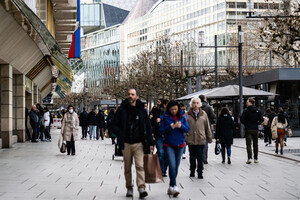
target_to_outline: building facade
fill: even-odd
[[[121,44],[121,63],[126,63],[139,52],[153,47],[157,47],[161,38],[167,37],[174,41],[194,41],[197,45],[200,30],[204,32],[204,45],[210,46],[214,46],[214,37],[216,34],[218,38],[217,42],[218,46],[237,45],[237,29],[238,24],[243,26],[243,29],[247,27],[247,22],[252,21],[245,18],[249,13],[249,2],[242,0],[238,1],[232,0],[218,0],[214,1],[210,0],[191,0],[169,1],[165,1],[159,0],[153,6],[145,15],[135,19],[126,21],[122,30],[122,34],[124,34],[124,43]],[[237,65],[237,48],[218,48],[218,65]],[[280,1],[276,1],[268,2],[260,0],[253,0],[252,5],[251,12],[257,14],[270,10],[279,8]],[[202,55],[206,55],[207,58],[214,57],[214,48],[210,49],[201,49],[196,56]],[[248,65],[266,65],[265,60],[249,60]],[[213,66],[214,62],[206,64]],[[229,63],[235,60],[235,63]],[[199,63],[201,61],[197,58]]]
[[[65,3],[59,0],[47,0],[43,1],[31,0],[4,0],[0,2],[0,89],[0,148],[10,148],[15,142],[23,142],[26,140],[25,133],[25,109],[30,110],[33,104],[42,103],[42,99],[52,92],[59,88],[66,93],[70,90],[71,83],[73,79],[72,68],[66,56],[71,43],[68,39],[71,38],[76,26],[77,8],[78,0],[70,0]],[[29,123],[27,128],[31,129]]]
[[[81,53],[81,57],[86,70],[86,79],[85,79],[89,94],[95,97],[99,96],[100,98],[102,88],[110,83],[110,82],[119,69],[120,63],[120,24],[112,27],[95,32],[86,35],[81,38],[81,47],[82,45]]]
[[[83,1],[81,5],[81,26],[83,34],[81,37],[81,58],[83,62],[85,77],[84,89],[87,94],[95,99],[100,98],[102,94],[101,93],[102,88],[109,84],[118,72],[120,65],[120,26],[136,3],[136,0],[116,0],[112,1],[108,0],[100,0],[102,1],[87,2]]]

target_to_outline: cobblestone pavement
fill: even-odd
[[[53,142],[30,143],[30,142],[16,144],[12,149],[0,149],[0,199],[8,200],[13,199],[49,199],[53,200],[64,199],[81,199],[85,200],[102,199],[126,199],[126,194],[122,157],[112,158],[114,147],[109,139],[97,141],[83,140],[76,142],[77,156],[69,156],[59,153],[57,145],[59,130],[54,129],[52,132]],[[274,155],[274,145],[270,147],[264,147],[263,139],[259,141],[259,164],[245,164],[246,158],[245,143],[244,139],[235,139],[232,149],[231,165],[221,163],[221,157],[214,155],[214,144],[209,144],[209,164],[205,165],[204,180],[189,177],[189,169],[188,150],[186,154],[187,159],[182,160],[177,178],[180,194],[177,198],[186,200],[193,199],[244,199],[278,199],[282,200],[291,199],[300,199],[299,185],[300,181],[300,138],[290,138],[283,157]],[[146,199],[172,199],[173,197],[166,195],[169,179],[164,177],[165,182],[156,184],[146,184],[149,195]],[[133,199],[138,199],[138,193],[135,187]]]

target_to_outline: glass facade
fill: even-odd
[[[92,4],[81,4],[80,7],[80,20],[81,18],[80,24],[82,27],[89,26],[105,26],[105,24],[102,10],[102,4],[98,3],[94,3]]]
[[[236,45],[237,41],[237,21],[241,19],[245,19],[249,10],[245,1],[222,0],[185,0],[171,2],[166,1],[162,2],[153,10],[147,14],[133,21],[128,21],[125,25],[126,42],[125,49],[126,53],[124,57],[125,58],[120,61],[125,63],[139,52],[143,50],[147,49],[151,46],[156,46],[160,38],[167,36],[173,40],[192,40],[196,42],[198,41],[198,35],[199,31],[204,31],[204,41],[206,46],[214,46],[214,35],[218,35],[218,46],[225,45]],[[254,0],[254,11],[261,12],[267,9],[273,9],[279,6],[278,1],[270,3],[259,0]],[[233,59],[229,53],[237,49],[221,49],[220,47],[218,54],[219,55],[218,59],[219,65],[227,65],[229,58]],[[208,57],[214,57],[214,48],[210,49],[202,49],[200,53],[204,54]],[[237,55],[236,51],[233,55]]]
[[[89,93],[96,97],[101,94],[101,90],[104,86],[108,85],[114,76],[118,72],[120,64],[120,30],[119,32],[120,25],[116,26],[89,34],[81,38],[82,49],[81,52],[81,57],[86,70],[85,78]]]

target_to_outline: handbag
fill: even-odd
[[[107,130],[106,128],[105,132],[104,136],[106,137],[104,138],[109,138],[108,128]]]
[[[59,148],[61,153],[65,153],[66,151],[66,143],[67,142],[63,141],[63,137],[61,134],[58,141],[58,148]]]
[[[145,178],[145,182],[148,183],[156,183],[163,182],[162,173],[159,161],[158,156],[157,154],[145,154],[144,157],[144,164]]]
[[[271,130],[272,134],[272,138],[273,140],[277,139],[278,135],[277,137],[277,127],[275,126],[273,126]]]
[[[290,129],[289,127],[287,131],[287,136],[290,137],[292,137],[293,136],[292,131],[291,127]]]
[[[215,155],[217,155],[221,153],[221,146],[219,142],[216,142],[215,147]]]
[[[60,149],[60,151],[61,153],[65,153],[66,151],[66,142],[64,140]]]

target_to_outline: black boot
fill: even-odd
[[[228,164],[231,164],[231,161],[229,156],[228,159]]]

